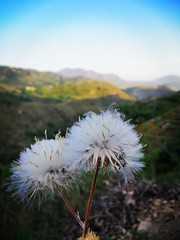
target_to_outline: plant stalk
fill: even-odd
[[[73,208],[71,204],[69,202],[64,194],[60,188],[57,184],[57,183],[54,182],[54,183],[59,194],[61,196],[65,203],[68,208],[76,220],[82,228],[82,229],[84,228],[84,224],[80,219],[80,218]]]
[[[99,171],[100,163],[100,161],[98,161],[96,167],[96,169],[94,177],[92,184],[90,193],[87,206],[86,211],[84,224],[83,233],[83,238],[85,238],[87,230],[88,222],[88,220],[91,208],[93,198],[96,186],[96,183]]]

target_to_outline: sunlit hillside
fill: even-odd
[[[0,92],[4,92],[13,93],[19,96],[34,98],[54,99],[63,101],[73,99],[78,100],[91,99],[110,96],[116,96],[123,100],[134,100],[135,98],[122,90],[120,88],[105,82],[92,80],[87,78],[79,77],[81,78],[69,78],[63,77],[58,74],[53,73],[49,72],[40,72],[32,70],[25,70],[13,68],[4,67],[0,67]]]

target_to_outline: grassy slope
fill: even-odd
[[[0,152],[0,158],[2,162],[17,157],[17,153],[25,146],[29,145],[34,137],[34,136],[41,137],[44,130],[46,127],[50,133],[50,137],[60,129],[65,132],[66,127],[70,127],[78,116],[90,110],[97,110],[99,106],[100,108],[107,107],[114,102],[121,103],[132,100],[133,98],[121,90],[110,84],[91,80],[83,78],[79,79],[67,79],[63,78],[57,74],[49,72],[40,72],[32,70],[26,70],[4,67],[0,67],[0,129],[1,133],[0,142],[2,146]]]
[[[84,78],[65,78],[55,73],[47,72],[40,72],[32,70],[27,70],[12,68],[4,67],[0,67],[0,92],[5,92],[19,94],[19,96],[51,99],[61,100],[74,99],[79,100],[96,98],[105,97],[111,95],[117,96],[124,100],[134,100],[134,98],[122,90],[110,84],[103,82],[95,81],[90,79]]]
[[[0,130],[1,134],[0,141],[1,146],[0,155],[0,161],[6,163],[4,162],[9,162],[13,159],[17,158],[19,151],[33,142],[34,136],[41,138],[43,137],[44,129],[47,129],[51,138],[57,133],[59,129],[61,130],[63,135],[65,132],[67,127],[70,127],[76,120],[77,122],[79,116],[88,111],[99,111],[99,106],[102,109],[106,109],[111,103],[116,101],[119,105],[123,101],[117,97],[112,96],[91,100],[76,101],[54,102],[53,101],[47,102],[31,100],[32,101],[24,101],[11,95],[7,95],[0,99]]]
[[[13,68],[0,66],[0,82],[15,86],[19,88],[24,88],[22,87],[29,85],[27,84],[34,86],[40,86],[46,84],[52,84],[55,82],[53,81],[62,82],[65,80],[61,76],[51,72],[41,72],[33,70],[28,70]]]
[[[112,95],[117,96],[124,100],[131,100],[135,99],[123,91],[112,85],[107,83],[89,80],[87,79],[83,79],[83,81],[78,82],[75,84],[71,83],[63,84],[57,84],[54,86],[44,86],[37,90],[37,92],[34,92],[34,95],[39,97],[48,98],[49,96],[54,99],[64,99],[62,100],[69,99],[81,100],[86,99],[92,99],[96,98],[105,97],[109,95]]]
[[[0,105],[0,130],[1,134],[0,141],[1,146],[0,153],[0,160],[5,164],[18,157],[19,152],[25,147],[32,143],[35,136],[42,139],[43,135],[44,129],[48,129],[49,137],[51,138],[57,133],[59,129],[65,134],[66,128],[71,126],[82,114],[88,111],[99,111],[99,106],[102,109],[106,109],[113,102],[117,102],[116,106],[122,103],[122,100],[117,97],[111,96],[103,98],[79,101],[51,102],[36,101],[31,99],[31,101],[25,101],[14,96],[6,95],[7,98],[1,98]],[[178,118],[180,99],[180,94],[178,93],[170,96],[160,98],[156,100],[140,102],[136,102],[132,104],[124,105],[120,105],[120,110],[125,113],[127,119],[132,118],[134,123],[140,125],[141,123],[140,131],[146,136],[143,140],[148,146],[147,156],[153,156],[154,158],[153,152],[156,146],[163,151],[163,147],[166,141],[168,145],[171,143],[171,136],[175,137],[174,142],[177,147],[178,138],[176,134],[178,127],[175,123],[179,121]],[[158,121],[162,118],[166,120],[161,120],[163,125],[163,121],[172,122],[170,126],[163,131],[167,131],[172,124],[172,128],[168,133],[169,138],[165,138],[161,145],[162,149],[156,142],[155,132],[161,135],[165,132],[158,131]],[[147,168],[147,175],[152,174],[150,167]],[[154,125],[152,135],[150,130],[153,123]],[[170,120],[173,115],[174,120]],[[174,128],[176,132],[172,132]]]
[[[144,160],[146,164],[143,174],[147,178],[163,181],[175,182],[175,181],[179,182],[180,178],[180,165],[178,160],[180,153],[180,133],[179,129],[180,119],[180,92],[176,93],[176,94],[159,98],[159,99],[148,101],[141,101],[128,105],[121,106],[121,110],[125,113],[127,118],[131,118],[134,123],[139,125],[138,129],[143,135],[142,140],[145,145],[147,145],[145,148],[145,158]]]
[[[177,92],[177,93],[167,96],[162,97],[157,99],[140,101],[133,102],[131,103],[120,107],[120,110],[125,113],[126,117],[132,119],[135,124],[138,124],[143,123],[147,121],[156,117],[160,116],[165,113],[172,109],[172,108],[177,107],[180,105],[180,92]]]
[[[150,178],[162,181],[179,182],[180,178],[180,166],[179,162],[180,148],[179,149],[180,143],[180,133],[179,129],[180,119],[180,107],[173,107],[172,109],[165,113],[143,124],[139,129],[143,134],[143,141],[147,144],[145,153],[146,171],[144,172],[144,176]]]

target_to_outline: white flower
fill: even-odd
[[[138,160],[144,156],[141,152],[142,146],[139,142],[140,137],[135,130],[133,125],[128,122],[130,121],[124,121],[123,115],[115,110],[107,110],[106,112],[102,112],[99,114],[88,112],[85,116],[85,118],[81,120],[70,128],[69,133],[66,140],[67,147],[65,153],[65,158],[74,160],[74,164],[79,166],[83,168],[83,170],[88,171],[95,168],[98,162],[102,165],[100,166],[115,172],[120,172],[125,182],[130,181],[133,177],[133,173],[139,170],[143,167],[143,163]]]
[[[8,190],[15,190],[14,195],[15,195],[23,200],[27,200],[29,204],[29,200],[38,196],[40,201],[45,197],[47,192],[54,193],[55,185],[56,184],[60,187],[68,188],[74,180],[73,172],[70,166],[65,162],[63,158],[64,144],[64,139],[57,136],[55,140],[50,140],[44,139],[40,141],[36,140],[35,144],[30,147],[25,149],[25,151],[21,152],[19,160],[13,163],[11,170],[12,173],[10,178],[11,180]]]

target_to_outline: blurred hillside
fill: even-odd
[[[180,76],[174,75],[167,75],[153,81],[141,82],[136,81],[134,82],[128,81],[123,79],[116,75],[111,73],[107,74],[104,74],[98,73],[94,71],[88,71],[83,69],[77,68],[74,69],[70,68],[66,68],[59,71],[59,75],[66,77],[85,77],[97,80],[105,81],[106,82],[110,82],[124,89],[125,88],[138,88],[138,87],[142,88],[142,84],[144,87],[152,89],[160,87],[161,88],[165,87],[169,89],[169,90],[178,91],[180,90]]]
[[[80,100],[97,98],[109,96],[116,96],[123,100],[132,100],[135,98],[129,95],[125,92],[119,88],[115,86],[105,82],[98,81],[92,80],[88,78],[83,77],[77,78],[67,78],[55,73],[49,72],[40,72],[32,70],[26,70],[14,68],[4,67],[0,67],[0,93],[10,93],[20,97],[28,99],[30,98],[53,99],[60,101],[69,100]]]
[[[101,74],[91,71],[87,71],[80,69],[65,69],[57,73],[53,72],[41,72],[33,70],[29,70],[14,68],[0,66],[0,92],[12,93],[23,98],[34,98],[55,99],[59,101],[62,101],[71,99],[80,100],[104,97],[112,95],[118,97],[123,100],[130,100],[139,99],[154,98],[169,94],[180,89],[180,77],[170,75],[152,82],[132,82],[124,81],[117,76],[112,74]]]
[[[71,239],[68,234],[72,234],[77,235],[76,225],[67,212],[65,207],[60,198],[55,198],[53,204],[49,201],[45,204],[47,206],[39,211],[36,205],[31,212],[23,209],[21,204],[17,203],[6,190],[10,164],[14,160],[18,158],[20,151],[34,142],[34,137],[43,138],[45,129],[48,129],[48,138],[53,138],[60,128],[63,136],[68,128],[84,113],[88,111],[92,111],[99,112],[99,107],[103,110],[107,109],[112,103],[116,103],[115,107],[120,109],[125,115],[127,119],[132,119],[132,123],[136,124],[138,132],[142,133],[142,143],[147,146],[144,149],[145,156],[144,161],[146,166],[139,179],[140,184],[133,188],[137,196],[136,202],[141,202],[141,207],[132,211],[139,211],[137,216],[142,214],[144,206],[142,203],[144,198],[142,193],[142,199],[138,198],[138,193],[145,190],[149,185],[149,195],[150,199],[156,190],[152,185],[145,184],[142,189],[140,182],[146,181],[178,184],[180,179],[180,166],[179,162],[180,150],[180,133],[179,129],[180,121],[180,92],[151,99],[137,100],[134,96],[108,83],[84,78],[66,78],[53,73],[18,69],[4,67],[0,67],[0,161],[1,189],[0,204],[1,208],[0,213],[1,223],[0,235],[1,239],[14,240],[22,240]],[[85,207],[85,199],[87,199],[91,180],[91,173],[87,178],[87,185],[83,188],[80,187],[79,194],[73,192],[68,194],[75,208],[83,212]],[[105,199],[107,192],[106,186],[110,186],[114,180],[105,175],[100,177],[97,185],[98,191],[94,199],[102,198]],[[124,224],[124,228],[132,228],[135,232],[140,221],[136,218],[130,223],[128,219],[134,219],[128,206],[128,218]],[[114,195],[121,196],[123,190],[115,188],[114,183],[110,195]],[[103,231],[102,226],[94,230],[100,233],[106,240],[110,239],[113,233],[104,235],[99,231]],[[175,199],[177,195],[177,187],[172,194],[171,200]],[[161,198],[163,191],[155,196],[156,199]],[[109,205],[109,200],[104,200],[104,206]],[[98,212],[98,199],[95,207]],[[100,224],[101,214],[97,218]],[[116,203],[118,208],[121,201]],[[149,207],[147,198],[145,202]],[[170,187],[167,187],[168,191],[170,191]],[[116,210],[112,214],[116,214]],[[159,237],[159,240],[164,239]]]
[[[170,182],[179,182],[180,178],[180,166],[179,162],[180,150],[180,133],[179,129],[180,123],[180,92],[173,95],[166,96],[156,99],[149,101],[139,101],[129,105],[125,105],[120,108],[126,115],[127,118],[131,118],[134,123],[138,125],[138,130],[143,134],[142,141],[147,145],[145,148],[145,159],[146,167],[144,173],[145,177],[151,179]]]
[[[139,100],[145,99],[156,98],[161,96],[166,95],[172,94],[172,92],[169,87],[163,86],[159,86],[155,87],[149,86],[150,87],[144,86],[140,86],[136,87],[133,87],[125,89],[125,92]]]

